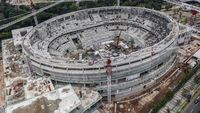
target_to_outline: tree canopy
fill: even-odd
[[[98,0],[94,1],[87,1],[79,2],[79,4],[77,4],[74,2],[66,2],[53,7],[37,15],[38,21],[41,22],[42,22],[50,18],[66,13],[87,8],[101,7],[106,6],[113,6],[117,4],[117,0]],[[5,18],[9,18],[14,16],[30,12],[31,10],[30,6],[13,6],[9,4],[5,3],[5,0],[2,0],[2,2],[0,5],[0,13],[1,19]],[[163,2],[163,0],[119,0],[121,1],[120,5],[125,6],[136,6],[145,7],[157,10],[160,10]],[[9,32],[13,29],[14,29],[27,26],[34,25],[34,23],[33,18],[29,18],[15,25],[3,30],[4,34],[5,34],[5,32]],[[7,23],[16,19],[20,17],[15,17],[17,18],[12,18],[4,21],[0,21],[0,25]],[[46,6],[49,5],[48,3],[44,4],[40,3],[42,4],[36,4],[36,10],[38,9]],[[11,35],[3,35],[5,36],[9,36]],[[10,34],[11,33],[6,33],[8,34]]]

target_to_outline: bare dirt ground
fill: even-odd
[[[31,103],[31,105],[23,106],[25,107],[20,107],[14,110],[13,113],[27,113],[27,111],[30,113],[54,113],[54,112],[57,108],[58,110],[59,104],[61,100],[57,99],[58,100],[49,100],[45,97],[40,97],[42,98],[39,98]]]
[[[4,104],[4,100],[3,89],[3,81],[4,83],[3,74],[3,63],[1,59],[0,61],[0,106]]]
[[[147,95],[141,98],[131,101],[129,101],[122,103],[117,104],[117,106],[116,113],[148,113],[155,104],[161,100],[161,99],[166,93],[169,89],[174,88],[178,81],[182,78],[181,73],[179,77],[174,76],[177,74],[173,74],[173,76],[169,76],[172,75],[173,71],[167,74],[168,78],[165,78],[161,83],[160,81],[160,86],[153,90],[155,91],[150,91],[146,92],[147,94]]]

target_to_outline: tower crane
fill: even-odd
[[[108,104],[111,104],[111,79],[112,71],[112,67],[111,62],[112,62],[110,58],[110,56],[107,60],[107,66],[106,64],[107,71],[106,69],[107,77],[107,91],[108,95],[107,96],[108,100]]]
[[[197,12],[196,10],[191,10],[191,11],[190,24],[189,22],[190,26],[193,26],[196,18]]]
[[[33,0],[30,0],[30,5],[32,12],[33,17],[34,19],[35,25],[38,25],[38,22],[37,17],[35,11],[36,13],[35,7],[35,3],[34,5]]]

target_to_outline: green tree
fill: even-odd
[[[157,10],[160,10],[163,4],[163,0],[122,0],[122,5],[129,6],[137,6],[149,8]]]
[[[186,97],[189,92],[190,91],[184,88],[181,93],[182,96],[185,97]]]
[[[79,9],[79,7],[76,3],[72,3],[69,7],[69,8],[71,11],[75,11]]]
[[[97,2],[93,1],[82,1],[84,2],[80,2],[79,5],[81,8],[82,9],[88,8],[92,8],[97,7]]]

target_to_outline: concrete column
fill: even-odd
[[[117,0],[117,6],[120,6],[120,0]]]

